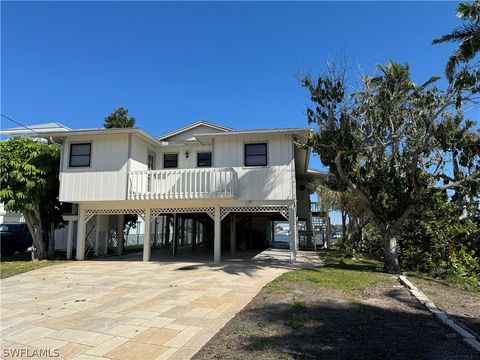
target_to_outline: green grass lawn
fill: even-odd
[[[254,299],[225,326],[194,356],[194,360],[229,359],[249,360],[254,359],[383,359],[407,359],[422,358],[449,359],[454,356],[471,359],[473,351],[455,338],[447,337],[450,331],[441,325],[433,322],[429,313],[415,302],[408,290],[399,283],[396,275],[383,272],[383,264],[377,261],[344,254],[334,249],[318,251],[324,263],[322,267],[296,270],[285,273],[265,286]],[[474,305],[469,308],[462,308],[463,313],[472,310],[472,321],[463,321],[468,325],[475,321],[476,298],[469,296],[458,297],[459,289],[441,285],[445,295],[441,298],[450,303],[468,302]],[[432,281],[432,291],[436,293],[441,284]]]
[[[274,292],[288,291],[288,287],[284,286],[285,283],[291,282],[311,284],[320,287],[333,289],[345,292],[350,292],[363,289],[371,285],[384,281],[386,275],[375,271],[382,268],[382,264],[378,261],[348,257],[344,254],[335,250],[320,250],[319,254],[326,264],[322,267],[310,269],[302,269],[286,273],[267,285],[268,290]]]
[[[48,260],[43,260],[31,261],[31,253],[23,253],[17,254],[10,256],[2,256],[0,264],[0,278],[6,278],[22,273],[48,266],[59,264],[66,262],[65,257],[65,253],[59,252],[55,254],[54,259]]]

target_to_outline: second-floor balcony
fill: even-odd
[[[222,198],[231,198],[235,197],[236,189],[236,172],[231,168],[210,168],[206,169],[182,169],[160,170],[138,171],[131,171],[128,176],[128,200],[134,200],[178,199],[199,199]]]

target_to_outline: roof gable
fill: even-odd
[[[199,121],[158,137],[157,136],[157,140],[162,141],[186,141],[192,138],[194,134],[210,133],[225,132],[231,132],[235,130],[230,128],[219,125],[205,121]]]

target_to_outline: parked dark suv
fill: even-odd
[[[13,255],[16,251],[20,252],[24,252],[33,244],[32,238],[27,225],[24,223],[4,223],[0,225],[0,252],[2,256],[9,255]]]

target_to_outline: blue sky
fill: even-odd
[[[305,110],[308,104],[307,94],[298,82],[298,73],[319,73],[327,60],[346,56],[351,66],[352,74],[361,70],[371,72],[376,64],[391,60],[410,63],[414,79],[419,82],[434,74],[442,75],[444,64],[455,45],[431,45],[432,39],[449,31],[460,22],[454,15],[456,2],[250,2],[246,3],[230,2],[10,2],[2,1],[1,6],[1,112],[25,124],[42,123],[56,121],[73,128],[101,127],[105,116],[118,106],[127,107],[139,126],[153,135],[159,135],[200,119],[207,120],[238,129],[306,126]],[[15,126],[2,118],[2,128]]]

